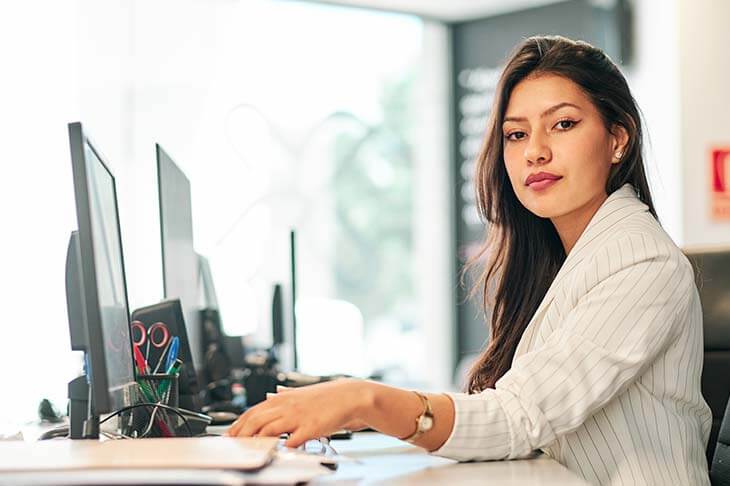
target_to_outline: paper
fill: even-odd
[[[35,472],[0,474],[0,485],[7,486],[87,486],[103,484],[108,485],[135,485],[144,484],[167,485],[207,485],[236,486],[250,484],[246,479],[244,474],[232,471],[175,469],[164,470],[134,469],[107,469],[103,470]]]
[[[260,469],[272,460],[278,438],[248,438],[202,437],[198,438],[173,438],[97,441],[89,440],[55,440],[31,443],[25,442],[0,442],[0,472],[8,472],[124,468],[139,469],[146,468],[153,469],[168,468],[177,469],[192,468],[246,470]]]
[[[243,477],[248,481],[247,484],[267,485],[272,484],[282,484],[291,485],[308,482],[317,477],[334,473],[333,471],[322,465],[318,461],[306,458],[300,456],[309,454],[285,454],[277,453],[277,457],[274,460],[271,465],[255,473],[244,473]]]

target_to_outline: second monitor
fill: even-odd
[[[193,238],[192,210],[190,182],[168,154],[157,144],[156,147],[162,257],[164,295],[166,299],[180,299],[182,307],[195,368],[201,370],[204,363],[204,354],[202,340],[202,326],[200,318],[201,300],[199,289],[200,276],[198,256],[194,249]]]

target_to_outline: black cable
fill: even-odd
[[[182,419],[186,427],[188,433],[190,437],[194,437],[193,436],[192,430],[188,421],[184,414],[180,412],[177,408],[165,405],[158,403],[151,403],[145,402],[121,408],[117,410],[99,422],[101,424],[114,417],[124,412],[135,408],[146,407],[157,407],[174,412],[176,414]]]
[[[47,431],[40,435],[38,439],[39,441],[43,440],[47,440],[59,437],[67,437],[69,434],[69,426],[62,426]]]

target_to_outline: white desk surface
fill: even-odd
[[[586,482],[555,461],[545,456],[523,460],[461,463],[429,454],[424,450],[396,439],[375,432],[358,432],[349,440],[332,440],[331,445],[340,454],[350,459],[342,461],[335,472],[316,477],[308,484],[321,485],[354,484],[419,485],[467,484],[562,486],[587,486]],[[277,460],[262,471],[263,475],[259,484],[272,484],[272,478],[281,477],[279,472],[273,470],[277,465]],[[257,473],[240,476],[246,484],[257,484]],[[39,480],[37,484],[58,484],[59,477],[55,476],[48,481]],[[227,427],[211,427],[211,432],[223,432]],[[26,432],[26,441],[36,439]],[[8,479],[0,473],[0,484],[7,482],[1,479]],[[135,481],[123,481],[119,484],[133,484]],[[25,481],[15,482],[19,484],[29,484]]]
[[[375,433],[356,433],[351,440],[338,440],[331,443],[337,452],[357,460],[360,462],[342,462],[334,474],[319,477],[309,484],[382,484],[395,485],[416,484],[421,485],[466,484],[563,486],[587,486],[586,482],[557,462],[545,456],[523,460],[462,463],[431,455],[424,450],[395,439]]]

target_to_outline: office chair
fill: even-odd
[[[730,251],[723,249],[684,250],[694,269],[703,311],[704,357],[701,385],[702,394],[711,409],[713,418],[710,436],[706,451],[708,465],[712,462],[723,416],[727,417],[726,408],[730,394],[730,324]]]
[[[710,474],[711,484],[714,486],[730,486],[730,405],[725,410],[724,417],[720,426],[718,438],[714,452],[714,456],[711,463]]]
[[[724,422],[730,421],[726,408],[730,394],[730,358],[730,347],[723,349],[718,349],[718,343],[710,341],[706,337],[704,362],[701,385],[703,396],[711,409],[713,418],[711,430],[706,451],[708,465],[713,459],[716,445],[722,425],[728,429],[728,438],[730,438],[730,424]]]

